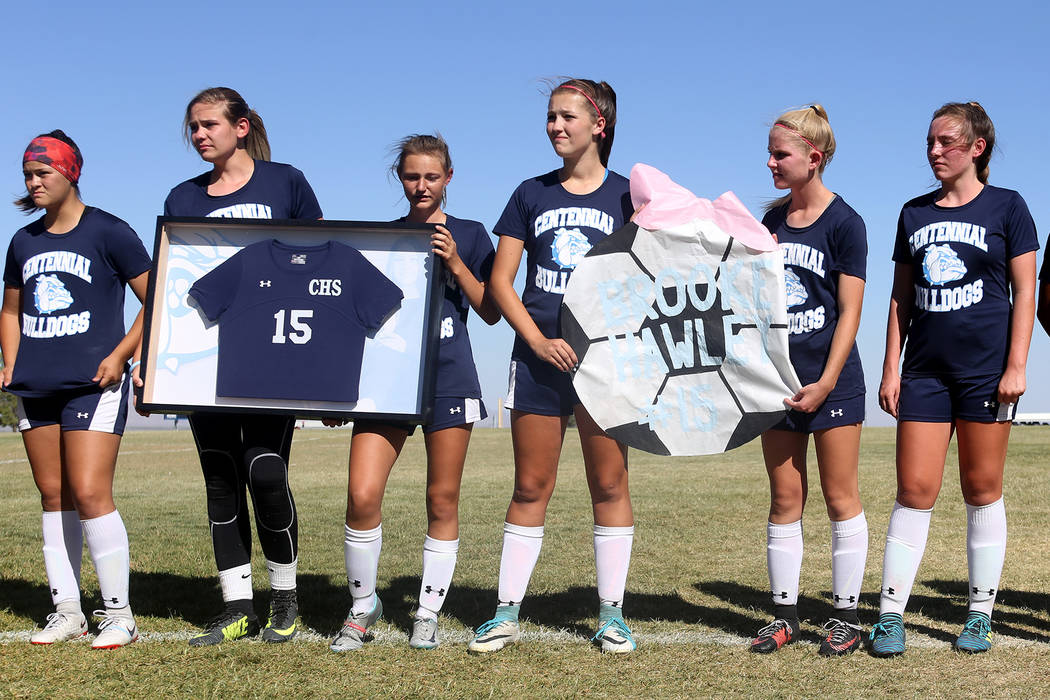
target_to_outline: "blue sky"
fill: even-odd
[[[1050,189],[1042,178],[1048,150],[1045,30],[1050,24],[1049,6],[1038,2],[726,3],[710,8],[698,2],[439,3],[274,2],[234,3],[189,1],[177,3],[52,2],[18,3],[6,9],[0,53],[10,87],[2,94],[0,153],[7,153],[9,200],[23,192],[19,159],[30,137],[60,127],[76,139],[85,155],[83,199],[128,220],[152,250],[156,216],[170,187],[206,169],[181,139],[181,118],[187,100],[204,86],[227,85],[238,89],[265,120],[275,160],[292,163],[308,175],[328,219],[389,220],[405,212],[399,186],[386,175],[389,145],[407,133],[440,130],[450,143],[456,172],[449,190],[449,213],[493,225],[519,181],[559,166],[544,135],[545,99],[540,90],[545,77],[571,75],[607,80],[618,92],[619,121],[610,166],[626,175],[636,161],[656,166],[699,195],[712,198],[730,189],[759,217],[762,203],[776,195],[764,164],[768,126],[783,109],[818,101],[827,108],[839,145],[824,180],[863,216],[869,235],[868,285],[859,342],[866,370],[871,424],[890,423],[874,404],[881,365],[895,223],[902,202],[934,187],[923,149],[931,112],[944,102],[979,99],[996,123],[999,151],[992,160],[991,183],[1019,190],[1028,202],[1044,243],[1050,227]],[[504,395],[512,332],[504,322],[493,328],[472,321],[471,333],[489,410]],[[1029,387],[1021,411],[1050,411],[1050,340],[1037,329],[1029,364]],[[0,245],[27,220],[12,206],[0,207]]]

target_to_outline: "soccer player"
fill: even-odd
[[[1004,559],[1007,532],[1002,490],[1008,438],[1018,399],[1026,389],[1025,371],[1034,318],[1037,238],[1034,222],[1019,193],[989,185],[989,160],[995,144],[994,125],[980,104],[948,103],[935,112],[927,134],[927,158],[940,187],[905,204],[900,214],[893,258],[896,264],[888,318],[885,357],[879,395],[880,407],[897,419],[897,494],[889,524],[884,558],[879,620],[870,633],[871,651],[878,656],[900,655],[906,648],[902,618],[925,547],[933,507],[940,489],[947,449],[953,432],[957,435],[961,488],[968,516],[969,613],[954,646],[957,650],[974,653],[986,651],[991,647],[991,615]],[[907,340],[902,371],[899,360]]]
[[[453,171],[448,145],[440,136],[411,135],[398,142],[391,170],[402,184],[410,212],[399,221],[435,225],[431,239],[434,253],[443,261],[444,280],[433,421],[423,428],[427,459],[426,506],[429,526],[423,543],[422,581],[410,639],[411,647],[429,649],[439,646],[438,615],[450,589],[459,546],[458,509],[461,480],[473,423],[486,417],[466,324],[471,307],[490,325],[499,321],[499,310],[485,289],[495,252],[483,224],[451,216],[442,210]],[[339,633],[329,647],[337,652],[361,649],[369,629],[382,615],[382,604],[375,592],[378,562],[382,545],[381,505],[389,474],[414,426],[357,419],[354,424],[350,453],[344,551],[352,607]],[[340,421],[325,421],[332,426]]]
[[[564,288],[573,269],[592,245],[625,224],[632,214],[628,180],[607,168],[616,124],[616,95],[608,83],[572,78],[555,86],[549,97],[545,129],[562,167],[519,184],[493,231],[500,236],[489,287],[504,316],[516,332],[510,367],[510,381],[506,405],[510,408],[515,467],[514,492],[506,515],[495,616],[478,627],[468,649],[474,653],[494,652],[520,639],[519,610],[541,548],[546,511],[556,480],[559,457],[569,416],[576,415],[594,516],[594,544],[599,602],[599,627],[594,639],[603,651],[619,653],[634,651],[636,644],[621,612],[635,525],[628,490],[627,448],[603,432],[577,398],[570,377],[578,358],[560,334],[559,315]],[[524,292],[520,298],[512,286],[524,252],[528,255]]]
[[[797,603],[803,551],[802,516],[808,491],[807,454],[810,434],[814,440],[821,486],[831,524],[832,595],[835,614],[827,623],[819,654],[842,655],[860,648],[861,634],[857,606],[867,554],[868,532],[858,487],[859,442],[864,412],[864,377],[856,342],[864,291],[867,247],[865,226],[860,216],[822,181],[823,171],[835,152],[836,142],[824,108],[820,104],[782,113],[768,133],[768,164],[776,189],[789,189],[791,193],[770,204],[762,222],[777,239],[784,256],[791,360],[803,386],[796,395],[784,401],[790,410],[785,418],[761,437],[771,492],[767,537],[767,564],[774,605],[774,621],[760,630],[749,648],[756,653],[772,653],[799,638]]]
[[[129,544],[124,523],[113,501],[113,483],[117,454],[127,417],[129,361],[141,339],[142,312],[125,334],[123,315],[126,284],[141,301],[146,293],[150,259],[137,235],[123,220],[81,202],[78,185],[84,160],[78,146],[58,129],[31,140],[22,160],[26,192],[15,204],[27,214],[43,210],[45,215],[16,232],[9,246],[4,275],[5,288],[0,323],[4,389],[18,395],[18,422],[35,483],[41,494],[44,563],[55,609],[44,628],[31,636],[32,644],[48,645],[86,635],[88,626],[81,608],[80,569],[84,538],[96,569],[105,609],[93,611],[101,620],[92,648],[111,649],[133,643],[139,636],[129,602]]]
[[[270,613],[261,637],[268,642],[284,642],[293,638],[297,630],[296,574],[298,551],[298,519],[288,480],[288,462],[294,423],[292,416],[197,411],[189,417],[205,480],[210,529],[225,609],[188,643],[192,646],[213,645],[259,633],[260,624],[253,608],[251,561],[251,524],[245,489],[253,499],[258,536],[266,559],[271,591]],[[223,217],[275,219],[321,219],[322,211],[304,174],[292,166],[270,161],[270,148],[262,119],[234,89],[220,87],[203,90],[188,103],[184,119],[185,136],[211,170],[173,187],[164,204],[165,216]]]

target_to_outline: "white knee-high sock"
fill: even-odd
[[[529,581],[541,551],[544,531],[543,526],[527,527],[505,522],[498,586],[498,605],[503,606],[520,605],[527,589]]]
[[[802,519],[791,523],[781,524],[767,523],[767,563],[772,601],[777,605],[797,605],[799,580],[803,554],[803,538]]]
[[[855,609],[858,603],[866,561],[868,546],[868,528],[863,510],[858,516],[841,521],[831,521],[832,586],[833,608],[838,609]]]
[[[42,512],[43,556],[53,604],[57,605],[63,602],[76,602],[78,607],[80,603],[80,575],[83,547],[82,527],[77,511]]]
[[[126,608],[129,604],[128,594],[129,588],[129,546],[127,533],[119,512],[115,511],[99,517],[81,521],[88,548],[96,569],[101,593],[106,608]]]
[[[352,613],[368,613],[374,609],[376,601],[375,591],[378,563],[382,546],[382,524],[372,529],[360,531],[345,527],[344,554],[348,584],[353,601]]]
[[[271,589],[276,590],[296,590],[297,568],[298,556],[290,563],[279,563],[268,560],[266,561],[269,580]]]
[[[895,501],[891,515],[887,534],[883,566],[882,586],[880,598],[880,614],[889,613],[903,614],[907,604],[918,568],[925,550],[932,510],[921,510],[904,507]]]
[[[417,613],[419,617],[435,619],[443,604],[448,593],[455,569],[459,544],[459,539],[447,541],[435,539],[427,535],[424,540],[423,551],[423,568]]]
[[[622,609],[626,580],[629,568],[635,527],[610,527],[594,525],[593,535],[598,595],[600,605],[606,605]]]
[[[969,599],[969,610],[981,612],[991,616],[1004,561],[1007,536],[1006,515],[1003,498],[983,506],[973,506],[966,504],[968,518],[967,545],[970,590]]]

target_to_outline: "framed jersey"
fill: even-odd
[[[171,413],[206,410],[292,414],[307,417],[354,417],[426,423],[433,397],[443,281],[439,260],[431,251],[431,227],[405,223],[159,217],[145,314],[141,404],[147,411]]]

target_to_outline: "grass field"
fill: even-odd
[[[290,476],[300,515],[300,617],[309,631],[289,646],[244,641],[206,649],[190,649],[184,641],[220,607],[196,453],[189,432],[139,432],[126,435],[116,477],[118,504],[128,528],[132,550],[131,597],[143,635],[139,643],[115,652],[92,652],[86,642],[33,648],[27,638],[51,609],[42,563],[38,498],[18,435],[0,435],[0,472],[4,493],[0,509],[5,535],[0,542],[0,694],[15,696],[359,696],[428,697],[641,696],[1034,696],[1050,681],[1050,564],[1045,554],[1050,523],[1046,469],[1050,429],[1015,427],[1006,477],[1010,540],[994,622],[996,647],[978,657],[955,654],[950,647],[966,611],[965,515],[954,468],[947,468],[944,491],[935,511],[928,547],[906,617],[909,651],[899,659],[881,660],[859,653],[844,659],[822,659],[816,653],[817,632],[830,613],[829,528],[815,477],[805,523],[806,548],[800,603],[804,641],[767,658],[746,652],[748,636],[769,619],[764,540],[768,490],[757,443],[718,457],[669,459],[631,452],[631,474],[637,533],[624,610],[641,646],[627,657],[602,656],[587,642],[596,621],[591,519],[578,444],[570,433],[548,519],[544,547],[523,608],[524,642],[491,657],[471,657],[464,651],[470,628],[488,618],[494,604],[502,523],[511,488],[510,435],[502,430],[476,430],[465,475],[461,511],[461,550],[452,591],[442,615],[443,646],[427,653],[406,647],[425,531],[422,437],[411,438],[388,486],[378,588],[388,615],[376,628],[376,640],[359,653],[335,655],[326,646],[348,609],[342,549],[348,431],[305,430],[296,434]],[[863,435],[861,487],[872,536],[860,616],[867,627],[876,618],[883,540],[894,493],[892,429],[867,429]],[[265,615],[266,575],[256,546],[256,608]],[[85,552],[85,610],[97,607],[97,583]]]

